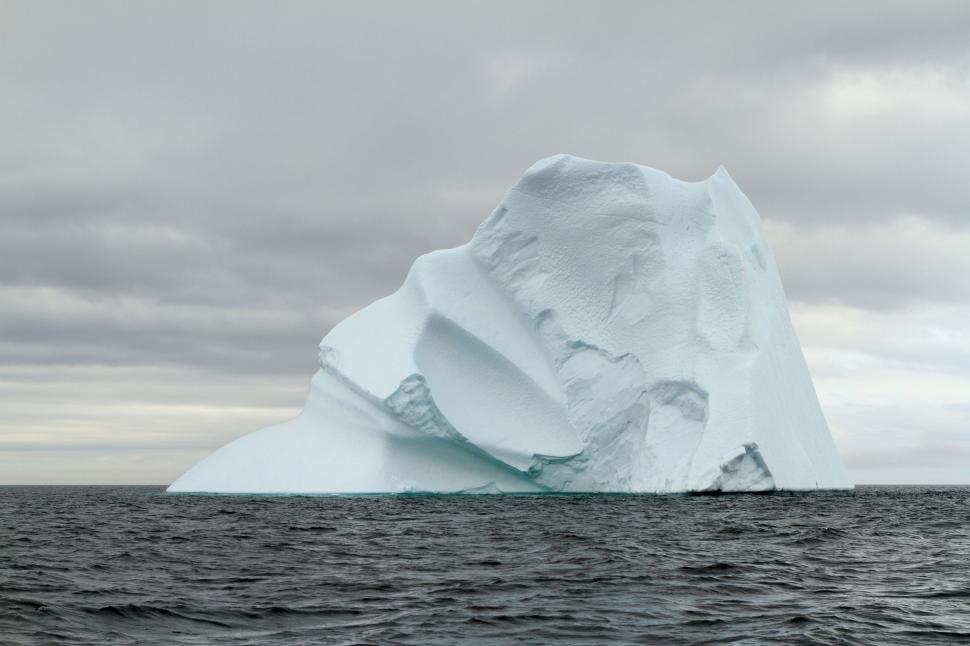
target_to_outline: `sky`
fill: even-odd
[[[399,286],[412,260],[426,251],[463,244],[532,162],[556,153],[654,166],[685,180],[703,180],[723,164],[756,206],[780,266],[795,325],[837,446],[856,483],[969,483],[970,469],[970,2],[339,2],[0,2],[0,483],[167,483],[224,442],[299,413],[316,361],[316,345],[334,323]]]

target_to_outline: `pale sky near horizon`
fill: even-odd
[[[397,287],[419,254],[464,243],[528,165],[554,153],[647,164],[687,180],[703,180],[723,163],[759,210],[781,270],[796,327],[840,453],[856,483],[970,483],[970,2],[321,2],[0,2],[0,483],[166,483],[226,441],[298,413],[316,362],[316,344],[335,322]]]

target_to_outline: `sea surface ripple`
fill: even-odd
[[[281,497],[170,495],[158,487],[0,487],[0,642],[7,644],[183,644],[722,643],[913,644],[970,642],[970,487],[863,487],[844,493],[701,496],[485,496]]]

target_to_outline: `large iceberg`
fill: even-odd
[[[559,155],[534,164],[465,245],[417,258],[401,288],[337,324],[320,344],[319,363],[304,410],[296,419],[240,437],[200,462],[168,488],[174,492],[359,493],[400,492],[686,492],[838,489],[851,487],[822,414],[789,314],[776,263],[765,241],[756,210],[723,168],[704,182],[685,182],[640,165],[604,163]]]

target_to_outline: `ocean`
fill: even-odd
[[[854,492],[756,495],[330,496],[209,496],[165,494],[163,487],[0,487],[0,644],[300,644],[611,643],[950,644],[970,641],[970,487],[859,487]]]

